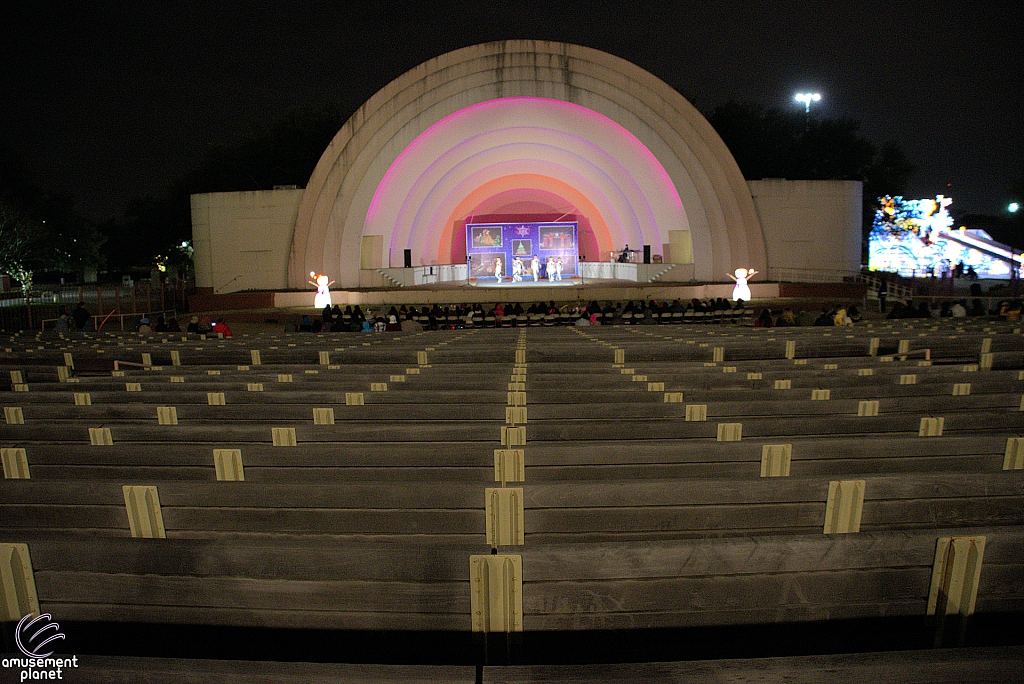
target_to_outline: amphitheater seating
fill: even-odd
[[[0,357],[0,444],[13,474],[22,449],[30,476],[0,482],[0,543],[28,544],[41,608],[74,623],[468,633],[471,627],[470,555],[490,553],[485,488],[496,488],[494,450],[520,448],[526,453],[523,491],[522,544],[501,545],[498,551],[522,556],[522,625],[527,633],[700,629],[894,619],[925,621],[939,538],[985,537],[975,611],[982,615],[1020,614],[1024,599],[1024,471],[1018,463],[1024,429],[1024,339],[1011,325],[980,322],[895,322],[845,329],[753,329],[697,326],[554,328],[538,317],[527,327],[352,336],[258,335],[225,340],[176,335],[12,336]],[[133,538],[124,486],[156,487],[164,538]],[[214,450],[238,450],[245,481],[218,481]],[[466,671],[423,673],[422,678],[460,680]],[[516,392],[526,392],[523,414],[513,412]],[[132,660],[106,663],[129,674]],[[509,429],[525,423],[525,444]],[[515,677],[536,677],[538,670],[509,671]]]

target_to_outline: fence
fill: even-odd
[[[91,322],[87,325],[86,330],[93,331],[118,329],[122,331],[132,331],[137,329],[140,319],[144,317],[148,318],[151,327],[156,326],[158,317],[162,317],[167,321],[178,316],[178,312],[174,310],[159,311],[138,313],[118,313],[114,310],[103,315],[91,315]],[[58,318],[44,318],[39,321],[41,331],[53,330]]]
[[[153,283],[149,281],[139,282],[132,286],[116,285],[71,286],[67,285],[50,285],[34,288],[27,304],[22,293],[15,291],[0,294],[0,329],[7,331],[41,329],[42,321],[57,319],[62,305],[74,309],[79,302],[85,302],[87,309],[94,315],[103,316],[114,310],[121,317],[130,317],[162,312],[184,312],[188,310],[187,297],[194,292],[194,282],[175,279],[168,281]]]

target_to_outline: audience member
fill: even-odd
[[[814,326],[816,319],[816,315],[810,309],[804,309],[799,312],[796,319],[797,326],[804,327]]]
[[[79,332],[83,332],[92,318],[88,310],[86,309],[84,301],[80,301],[71,316],[76,328]]]
[[[408,312],[400,325],[400,328],[403,332],[420,331],[424,330],[422,324],[415,320],[413,312]]]
[[[222,334],[225,338],[232,337],[232,332],[229,326],[225,322],[223,318],[218,318],[217,321],[211,324],[211,328],[212,332]]]
[[[754,328],[770,328],[774,326],[774,324],[770,310],[767,308],[763,308],[754,323]]]
[[[1008,321],[1012,322],[1019,321],[1021,314],[1021,304],[1020,300],[1014,300],[1004,303],[1000,308],[999,315]]]

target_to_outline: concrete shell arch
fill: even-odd
[[[562,43],[518,40],[475,45],[436,57],[403,74],[374,95],[342,127],[321,158],[308,183],[297,214],[289,266],[289,287],[302,288],[310,271],[331,273],[341,287],[358,286],[362,236],[382,235],[385,248],[378,267],[390,266],[389,251],[411,248],[424,260],[441,252],[450,214],[468,194],[497,178],[533,172],[576,187],[602,210],[613,244],[647,242],[658,253],[670,230],[690,230],[696,280],[716,280],[739,265],[761,269],[765,264],[765,240],[749,190],[730,152],[704,117],[678,93],[651,74],[618,57],[589,48]],[[600,120],[612,122],[626,135],[617,138],[596,120],[568,130],[563,117],[576,109],[550,106],[551,102],[569,103],[599,115]],[[493,101],[530,103],[503,111],[489,106]],[[621,140],[634,139],[642,149],[630,150]],[[440,136],[427,133],[445,119]],[[637,161],[646,152],[654,163],[642,164]]]

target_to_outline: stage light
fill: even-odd
[[[1019,210],[1020,206],[1019,203],[1015,202],[1011,202],[1008,206],[1007,208],[1010,213],[1015,213]]]
[[[795,101],[803,103],[805,107],[805,113],[809,115],[810,103],[820,101],[821,97],[820,93],[797,93],[795,96]]]

